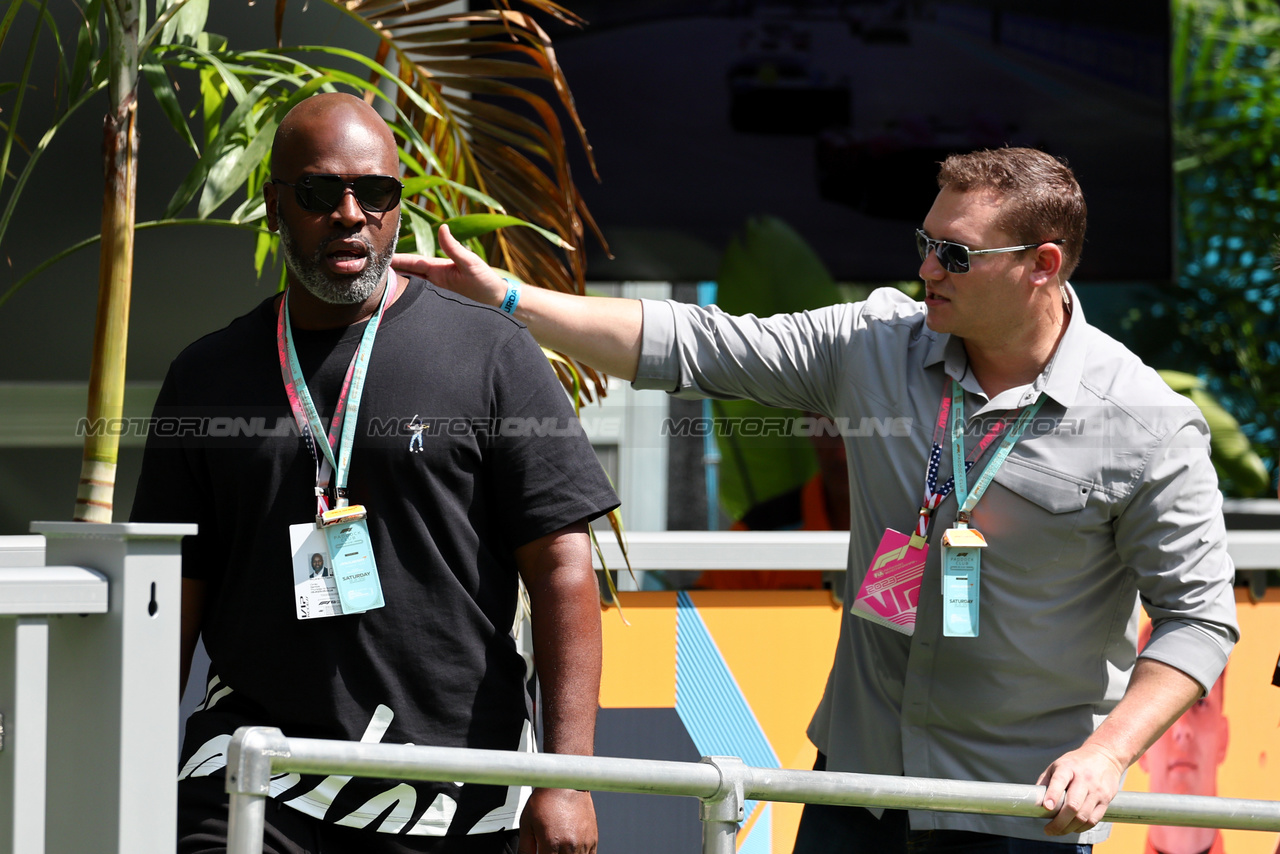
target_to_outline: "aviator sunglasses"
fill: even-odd
[[[936,251],[938,262],[946,271],[953,274],[966,273],[970,271],[970,256],[1014,252],[1037,247],[1045,243],[1062,244],[1062,239],[1050,240],[1016,246],[977,250],[971,249],[963,244],[930,238],[920,229],[916,229],[917,247],[921,261],[925,260],[931,250]]]
[[[354,197],[364,211],[372,213],[386,212],[396,207],[400,202],[403,184],[395,177],[383,175],[363,175],[350,180],[331,174],[315,174],[305,176],[295,184],[272,178],[270,183],[283,185],[294,189],[297,203],[302,209],[313,212],[330,213],[340,205],[347,189],[351,189]]]

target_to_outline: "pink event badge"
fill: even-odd
[[[911,548],[909,536],[887,528],[850,610],[853,614],[909,636],[914,633],[917,608],[928,549],[927,544],[920,548]]]

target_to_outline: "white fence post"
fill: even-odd
[[[101,614],[107,610],[107,580],[99,574],[79,567],[49,567],[44,565],[44,540],[40,537],[0,537],[0,854],[43,854],[46,850],[45,816],[46,802],[50,615],[71,614]]]
[[[48,626],[46,617],[0,618],[0,779],[0,854],[42,854],[45,850],[44,810],[45,802],[48,658]]]
[[[178,664],[180,625],[180,538],[197,531],[194,525],[33,522],[32,531],[46,537],[46,563],[87,567],[105,575],[109,584],[109,611],[92,617],[67,616],[51,620],[49,633],[48,752],[46,838],[50,854],[173,854],[176,842],[176,772],[178,757]]]

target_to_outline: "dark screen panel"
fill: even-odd
[[[1090,210],[1089,237],[1076,281],[1162,281],[1172,270],[1167,0],[972,0],[968,2],[694,2],[690,0],[598,0],[566,4],[591,21],[584,31],[554,27],[555,44],[595,151],[603,183],[591,182],[584,158],[575,161],[575,175],[617,258],[592,257],[593,279],[663,278],[684,281],[714,277],[716,261],[732,233],[752,214],[782,217],[812,243],[838,280],[867,282],[914,278],[918,264],[911,235],[936,194],[936,163],[948,153],[1004,145],[1029,145],[1068,159],[1082,182]]]

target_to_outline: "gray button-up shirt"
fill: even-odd
[[[914,635],[909,637],[844,612],[832,672],[808,732],[832,770],[1031,784],[1052,761],[1081,744],[1122,698],[1135,663],[1139,599],[1155,624],[1144,656],[1173,665],[1209,688],[1222,671],[1238,631],[1217,479],[1208,457],[1207,427],[1200,413],[1122,345],[1086,323],[1073,290],[1071,320],[1052,360],[1035,382],[988,399],[971,374],[962,340],[927,329],[924,306],[891,289],[882,289],[863,302],[761,319],[671,302],[644,302],[643,346],[635,387],[722,398],[742,398],[829,414],[844,428],[851,488],[851,531],[845,603],[852,602],[886,527],[908,533],[916,521],[939,403],[950,376],[963,386],[971,448],[992,418],[1027,405],[1043,393],[1047,399],[971,516],[990,544],[982,556],[979,638],[943,637],[940,567],[941,533],[955,521],[954,495],[935,512]],[[1044,820],[912,811],[912,828],[948,828],[1043,839]],[[1108,824],[1059,840],[1091,843],[1107,838]],[[939,483],[950,476],[950,447],[945,445]],[[991,451],[974,466],[970,483],[986,463]]]

